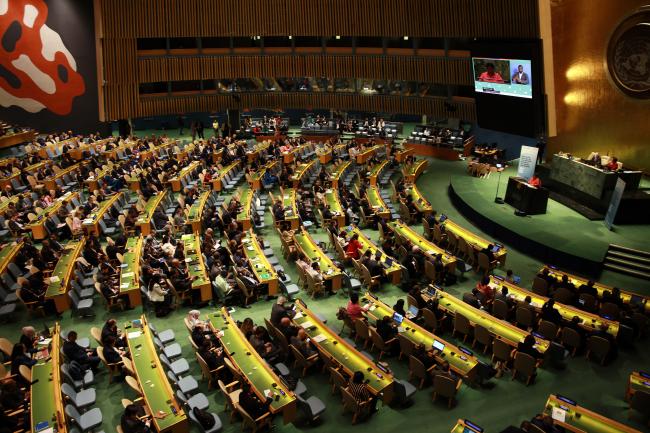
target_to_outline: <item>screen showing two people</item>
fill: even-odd
[[[531,60],[502,59],[480,58],[473,58],[473,67],[475,82],[475,91],[479,93],[487,93],[526,98],[532,98],[531,73]]]

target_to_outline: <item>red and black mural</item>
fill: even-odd
[[[20,124],[33,126],[44,132],[52,130],[71,129],[78,131],[89,131],[97,128],[98,120],[96,74],[92,1],[66,0],[0,0],[0,118]]]

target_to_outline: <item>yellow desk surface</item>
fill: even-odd
[[[595,314],[581,310],[575,307],[555,302],[554,307],[567,322],[572,320],[574,316],[578,316],[581,320],[580,326],[587,331],[591,332],[599,328],[603,324],[608,324],[608,332],[616,338],[619,330],[619,322],[605,319]],[[491,274],[490,279],[490,286],[496,291],[500,291],[503,286],[508,287],[508,294],[519,302],[524,301],[527,296],[531,296],[531,304],[538,312],[541,308],[550,298],[538,295],[533,292],[506,281],[502,278]]]
[[[459,419],[456,425],[452,428],[451,433],[466,433],[470,432],[475,433],[483,433],[483,429],[470,421],[466,420]]]
[[[267,390],[274,393],[273,401],[270,406],[270,411],[275,414],[282,412],[285,424],[291,422],[295,418],[297,404],[295,394],[287,388],[280,379],[254,349],[238,327],[235,321],[223,307],[220,312],[212,313],[207,316],[211,327],[220,340],[225,351],[235,367],[240,371],[242,377],[247,380],[258,397],[263,402],[266,398],[263,392]]]
[[[99,226],[99,222],[121,196],[122,196],[123,192],[119,192],[108,199],[100,203],[98,209],[93,212],[87,216],[84,220],[82,224],[84,228],[87,232],[94,232],[98,237],[100,233]]]
[[[55,200],[51,205],[44,209],[36,215],[36,219],[25,227],[32,230],[32,234],[34,239],[38,240],[46,238],[49,235],[44,226],[46,219],[57,212],[59,208],[75,198],[79,197],[79,191],[70,191]]]
[[[61,391],[60,358],[60,349],[61,339],[59,325],[58,322],[55,326],[51,336],[51,346],[49,352],[51,358],[49,361],[41,360],[31,368],[33,382],[30,389],[31,417],[31,425],[35,428],[40,422],[48,422],[48,427],[55,427],[56,433],[66,433],[68,429],[66,423],[64,410],[63,397]]]
[[[640,431],[591,411],[583,407],[569,403],[556,395],[550,395],[544,408],[544,414],[552,416],[554,409],[557,413],[554,418],[555,422],[566,429],[573,432],[580,433],[640,433]],[[557,419],[558,413],[564,418],[564,421]]]
[[[405,179],[405,181],[409,182],[414,183],[419,176],[424,170],[428,164],[428,160],[424,159],[408,165],[403,168],[403,172]]]
[[[293,234],[295,244],[302,254],[312,262],[316,262],[319,263],[321,274],[325,280],[332,280],[332,287],[333,291],[337,291],[341,286],[342,275],[341,271],[322,250],[307,231],[303,227],[301,230],[297,231]]]
[[[274,295],[278,293],[278,287],[279,283],[278,276],[275,270],[263,253],[263,250],[260,246],[257,237],[253,231],[251,230],[246,232],[245,236],[242,240],[243,247],[243,251],[259,283],[268,285],[268,289],[269,295]]]
[[[550,275],[559,280],[561,279],[562,275],[567,275],[570,281],[577,289],[583,284],[587,284],[589,279],[571,274],[560,270],[552,266],[546,265],[540,270],[540,274],[546,267],[550,271]],[[637,299],[642,306],[646,313],[650,313],[650,297],[638,294],[633,292],[621,290],[620,293],[621,298],[624,303],[632,303],[633,299]],[[599,298],[602,298],[605,291],[611,292],[613,288],[596,282],[594,286],[598,293]]]
[[[151,220],[155,211],[161,202],[164,198],[167,192],[166,188],[164,191],[162,191],[151,197],[149,199],[145,205],[142,213],[138,217],[136,221],[136,225],[139,226],[143,235],[149,235],[151,232]]]
[[[12,242],[6,245],[0,252],[0,275],[6,271],[8,264],[12,262],[17,253],[20,251],[23,246],[23,242],[22,240],[18,242]]]
[[[67,294],[69,289],[70,280],[73,275],[76,264],[76,259],[81,255],[85,242],[85,238],[69,241],[65,246],[57,263],[49,279],[49,283],[45,294],[45,298],[54,301],[57,311],[60,313],[70,308],[70,300]]]
[[[329,209],[333,214],[332,219],[337,221],[339,227],[343,227],[345,224],[345,213],[341,204],[339,196],[337,189],[326,189],[324,196],[324,202],[328,205]]]
[[[126,326],[132,326],[125,329],[128,345],[137,379],[143,394],[145,403],[152,414],[162,411],[167,415],[162,418],[153,418],[156,430],[161,433],[181,433],[189,431],[188,419],[180,403],[176,401],[175,394],[169,382],[154,345],[151,333],[148,327],[146,316],[142,315],[140,320],[142,328],[134,327],[130,324]],[[177,413],[172,413],[172,405]]]
[[[200,232],[202,228],[202,222],[203,212],[206,204],[212,192],[209,190],[204,190],[194,202],[190,208],[187,215],[186,224],[191,225],[193,232]]]
[[[626,397],[629,401],[630,399],[636,391],[643,391],[650,394],[650,373],[646,372],[638,371],[633,371],[630,375],[628,379],[628,386],[626,392]]]
[[[499,319],[491,315],[486,311],[475,308],[450,294],[441,290],[437,290],[435,296],[439,299],[438,307],[448,314],[453,315],[458,313],[466,317],[472,325],[480,325],[487,329],[491,334],[514,347],[524,340],[529,333],[505,321]],[[550,345],[550,341],[535,337],[536,341],[535,347],[540,353],[544,354]],[[431,297],[428,292],[423,292],[422,296],[426,299]]]
[[[376,214],[382,218],[390,218],[391,214],[389,207],[381,196],[379,188],[377,185],[370,185],[366,190],[365,195],[369,205],[373,210],[375,214]]]
[[[374,156],[374,154],[383,146],[381,145],[375,145],[359,153],[356,157],[356,163],[359,164],[363,164],[367,161]]]
[[[330,176],[330,181],[332,182],[332,186],[333,188],[337,188],[338,187],[338,183],[342,175],[345,171],[351,164],[351,161],[347,161],[337,165],[331,173]]]
[[[389,161],[387,159],[379,163],[374,165],[368,174],[370,185],[376,185],[377,183],[377,179],[388,164]]]
[[[281,198],[285,212],[285,221],[289,221],[291,224],[291,230],[297,230],[300,225],[300,221],[297,206],[297,193],[295,189],[291,188],[283,188],[283,195]]]
[[[384,274],[390,278],[393,284],[399,284],[400,278],[401,280],[402,267],[397,259],[392,258],[393,262],[389,268],[385,264],[388,257],[379,246],[378,246],[363,233],[357,226],[353,226],[353,230],[349,232],[349,236],[356,234],[358,235],[358,239],[362,246],[361,251],[362,256],[369,249],[374,259],[376,251],[381,250],[382,254],[380,261],[383,265]]]
[[[140,275],[140,262],[143,244],[143,236],[129,238],[125,246],[125,251],[123,256],[124,260],[123,264],[120,269],[119,289],[121,294],[126,294],[129,298],[130,306],[134,307],[142,304],[141,300],[140,283],[139,277]]]
[[[170,179],[170,183],[173,191],[178,192],[182,190],[182,180],[187,177],[192,175],[193,172],[199,167],[200,163],[199,161],[194,161],[182,169],[180,171],[174,178]]]
[[[430,259],[433,260],[439,254],[443,255],[442,260],[443,264],[451,270],[455,270],[456,261],[455,257],[447,254],[444,250],[433,243],[427,240],[422,236],[414,231],[409,227],[405,225],[400,221],[388,221],[388,227],[398,236],[406,240],[411,244],[419,247],[422,252]]]
[[[185,259],[188,269],[189,276],[197,278],[192,283],[192,289],[200,291],[201,301],[208,301],[212,298],[211,283],[206,268],[201,250],[201,241],[199,232],[193,232],[195,233],[182,235],[181,239],[184,244]]]
[[[313,159],[307,163],[299,163],[295,169],[293,176],[290,178],[293,182],[294,188],[299,186],[303,181],[305,174],[309,172],[312,167],[314,166],[318,159]]]
[[[471,382],[475,378],[478,361],[476,357],[465,354],[458,347],[431,333],[416,323],[405,317],[401,326],[404,330],[399,333],[416,345],[423,345],[427,351],[432,349],[435,340],[445,345],[441,355],[437,355],[439,359],[443,359],[449,362],[450,368],[456,373]],[[377,320],[386,316],[393,317],[394,310],[376,297],[369,293],[366,293],[363,299],[364,304],[369,307],[367,314]]]
[[[493,245],[496,243],[488,241],[468,230],[462,227],[450,219],[447,219],[442,223],[446,232],[454,233],[457,237],[462,238],[471,246],[478,251],[482,250],[491,244]],[[498,252],[494,254],[494,258],[502,264],[505,264],[507,249],[502,245]]]
[[[252,207],[253,191],[249,188],[245,188],[240,192],[239,198],[241,209],[236,218],[237,222],[241,225],[243,230],[247,230],[251,228],[251,211]]]
[[[323,323],[301,300],[297,300],[295,304],[297,315],[292,319],[295,324],[305,329],[312,342],[320,352],[330,357],[345,370],[350,377],[355,371],[363,371],[369,391],[373,394],[382,396],[384,402],[389,403],[393,394],[393,375],[379,369],[374,362],[366,357],[349,344],[334,331]]]

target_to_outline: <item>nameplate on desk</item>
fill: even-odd
[[[308,320],[299,325],[304,329],[308,329],[314,326],[314,324],[310,321]]]
[[[142,334],[142,332],[140,331],[133,331],[135,332],[130,332],[127,334],[127,338],[130,339],[132,339],[140,337]]]

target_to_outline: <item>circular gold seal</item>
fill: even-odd
[[[622,21],[615,30],[609,41],[607,52],[607,64],[609,73],[616,86],[623,92],[629,96],[640,99],[650,99],[650,6],[645,6],[637,10]]]

